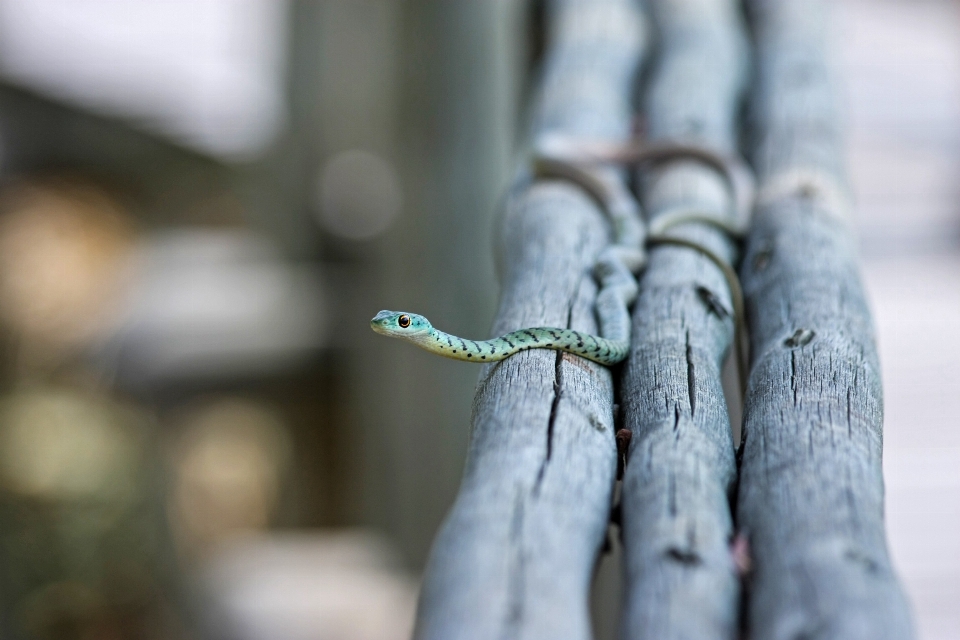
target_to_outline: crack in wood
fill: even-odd
[[[554,393],[548,418],[546,440],[546,449],[545,456],[539,468],[533,490],[533,496],[539,496],[541,486],[547,467],[552,457],[554,432],[562,393],[562,375],[563,351],[557,351],[555,359],[553,389]],[[573,309],[572,301],[568,311],[565,328],[571,328]]]
[[[691,418],[694,416],[696,408],[696,380],[692,349],[689,328],[686,332],[686,345],[685,354],[687,366],[687,384]]]

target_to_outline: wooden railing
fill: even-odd
[[[536,349],[483,369],[475,401],[471,442],[460,492],[436,539],[425,572],[417,624],[417,638],[590,638],[588,599],[593,570],[607,531],[617,464],[613,415],[613,379],[610,370],[575,357]],[[499,229],[500,307],[491,333],[497,335],[528,326],[556,326],[596,332],[593,305],[596,287],[590,272],[599,252],[609,240],[608,224],[597,204],[574,184],[540,180],[529,185],[523,176],[508,199]],[[530,139],[553,133],[617,141],[629,139],[633,114],[631,94],[647,35],[641,11],[632,0],[570,0],[549,5],[549,46],[533,116]]]
[[[735,447],[721,381],[721,367],[731,345],[735,323],[732,293],[720,269],[702,254],[688,248],[662,245],[651,248],[649,264],[641,279],[641,295],[634,309],[633,351],[624,371],[621,390],[625,427],[634,433],[622,485],[623,540],[626,564],[626,591],[622,630],[624,638],[734,638],[737,630],[740,581],[731,551],[734,529],[730,506],[736,487]],[[729,153],[737,152],[740,107],[748,79],[748,51],[746,30],[737,0],[659,0],[649,3],[661,43],[642,102],[647,122],[646,137],[653,141],[679,140]],[[641,174],[644,208],[651,221],[678,208],[690,208],[718,218],[730,216],[735,204],[719,172],[693,160],[682,160]],[[670,233],[698,243],[734,265],[739,254],[734,239],[713,225],[687,223]]]
[[[718,266],[693,249],[663,245],[652,248],[634,312],[633,350],[626,365],[614,371],[552,351],[529,351],[483,369],[476,396],[470,449],[460,493],[434,543],[424,578],[415,637],[441,640],[467,638],[590,638],[589,590],[611,516],[617,469],[617,430],[632,432],[620,493],[626,581],[621,624],[622,638],[736,638],[744,628],[752,639],[912,638],[908,609],[886,553],[882,509],[880,380],[871,327],[852,252],[840,143],[823,37],[826,5],[816,0],[753,0],[748,14],[755,44],[749,120],[740,117],[750,78],[748,32],[740,5],[733,0],[649,0],[649,17],[634,0],[557,0],[549,4],[548,47],[533,108],[529,144],[549,134],[617,142],[630,138],[639,69],[649,63],[643,90],[644,137],[652,141],[687,141],[723,152],[746,151],[761,178],[758,205],[741,261],[752,357],[745,403],[744,440],[739,471],[720,374],[735,331],[733,295]],[[573,183],[532,179],[523,172],[507,201],[498,232],[502,297],[492,335],[539,324],[594,332],[592,263],[609,238],[608,224],[597,204]],[[715,216],[729,215],[732,205],[721,174],[694,160],[679,159],[636,176],[648,218],[687,206]],[[711,225],[689,223],[672,231],[734,264],[741,258],[737,241]],[[653,27],[660,43],[654,60],[645,58]]]
[[[849,638],[898,639],[912,637],[908,608],[889,561],[883,524],[882,435],[882,396],[879,365],[870,315],[856,265],[843,164],[842,136],[827,53],[827,0],[755,0],[751,3],[758,62],[751,106],[753,158],[761,187],[741,271],[748,310],[753,358],[745,410],[743,454],[737,508],[737,527],[748,535],[754,566],[749,595],[747,625],[753,638]]]

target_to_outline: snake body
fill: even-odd
[[[652,243],[678,244],[699,250],[723,269],[724,263],[705,249],[684,240],[663,235],[668,227],[689,222],[713,224],[734,235],[740,235],[752,200],[752,177],[739,161],[693,145],[670,143],[655,145],[632,144],[615,146],[600,144],[590,146],[560,138],[545,139],[531,161],[532,178],[559,178],[578,185],[599,202],[613,226],[613,242],[600,252],[593,270],[599,289],[595,305],[601,337],[565,328],[535,327],[518,330],[490,340],[476,342],[439,331],[422,315],[408,312],[381,311],[371,321],[371,328],[377,333],[406,340],[438,355],[463,361],[482,362],[498,361],[528,349],[550,349],[572,353],[603,365],[612,366],[624,360],[629,352],[631,326],[629,308],[639,293],[635,276],[646,263],[645,245]],[[649,236],[636,199],[611,164],[630,165],[659,162],[679,158],[699,160],[722,173],[730,189],[733,202],[733,216],[727,218],[705,215],[699,211],[683,209],[660,216],[654,233]],[[736,275],[727,266],[725,274],[733,289],[736,285]]]

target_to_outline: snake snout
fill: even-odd
[[[387,322],[396,315],[395,312],[387,310],[382,310],[373,317],[370,322],[371,329],[376,332],[382,334],[388,334]]]
[[[371,323],[377,323],[390,318],[396,314],[396,312],[388,310],[381,310],[372,318]]]

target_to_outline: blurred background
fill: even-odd
[[[524,95],[538,48],[539,3],[534,0],[475,2],[363,0],[0,0],[0,639],[401,639],[411,632],[418,577],[434,532],[456,492],[467,445],[470,405],[478,370],[372,335],[367,321],[380,308],[418,310],[457,334],[486,336],[496,303],[492,232],[497,203],[510,178]],[[915,606],[921,632],[930,640],[960,639],[960,199],[960,4],[954,0],[841,0],[835,16],[837,62],[844,79],[864,273],[876,311],[887,394],[885,465],[891,550]],[[607,557],[597,580],[598,636],[612,638],[618,567]]]
[[[488,330],[496,295],[491,246],[493,213],[507,180],[527,51],[523,34],[530,9],[524,2],[204,0],[0,0],[0,570],[0,638],[401,639],[409,636],[420,570],[434,531],[456,492],[465,452],[475,369],[433,358],[370,333],[368,321],[380,308],[412,308],[470,336]]]

